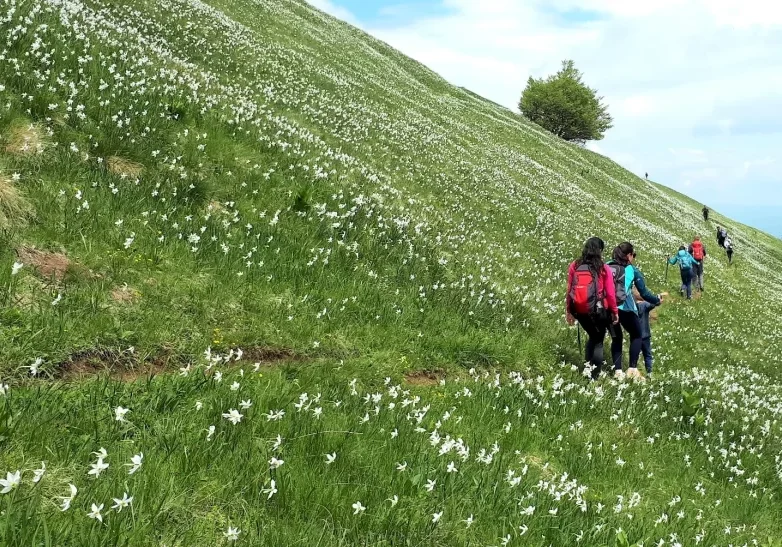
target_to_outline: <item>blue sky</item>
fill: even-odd
[[[724,214],[782,237],[782,3],[759,0],[657,0],[650,2],[612,0],[309,0],[313,5],[359,27],[423,63],[456,85],[463,86],[514,110],[527,78],[544,76],[557,70],[562,59],[573,58],[589,83],[603,94],[615,121],[605,139],[588,145],[641,176],[648,171],[651,178],[696,198]]]

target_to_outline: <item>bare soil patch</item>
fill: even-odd
[[[111,378],[126,382],[131,382],[164,373],[182,365],[182,359],[173,357],[163,349],[160,353],[142,360],[135,354],[129,351],[118,351],[110,349],[93,348],[75,353],[67,360],[61,363],[55,368],[57,378],[67,381],[80,381],[101,374],[108,373]]]
[[[126,284],[121,287],[114,288],[111,292],[111,298],[115,303],[125,305],[131,305],[137,303],[141,296],[140,292]]]
[[[412,371],[405,374],[404,379],[408,384],[416,386],[432,386],[439,385],[440,381],[445,378],[445,371],[441,369],[436,369],[434,370],[430,370]]]
[[[35,269],[41,277],[60,283],[71,265],[71,261],[64,254],[38,250],[33,247],[23,246],[17,250],[17,255],[22,263]]]
[[[271,366],[285,362],[300,361],[305,361],[304,357],[287,348],[263,346],[259,346],[243,349],[243,360],[249,362],[260,363],[266,366]]]

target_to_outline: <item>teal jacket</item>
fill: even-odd
[[[659,298],[649,290],[645,283],[645,279],[641,271],[632,265],[628,264],[625,268],[625,291],[628,296],[623,304],[618,309],[637,313],[637,306],[632,294],[633,285],[637,289],[642,298],[647,302],[656,306],[661,303]],[[612,260],[609,264],[613,263]]]
[[[694,264],[700,264],[690,253],[685,250],[680,250],[677,255],[669,258],[668,261],[670,265],[674,265],[678,263],[681,269],[691,269]]]

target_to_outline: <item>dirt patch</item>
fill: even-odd
[[[33,124],[20,124],[10,129],[6,137],[6,142],[5,151],[9,154],[16,156],[26,156],[43,153],[47,144],[40,126]]]
[[[254,347],[247,349],[243,349],[243,353],[242,360],[244,361],[261,363],[268,366],[283,362],[298,361],[303,361],[304,357],[295,353],[293,350],[287,348],[269,347]]]
[[[114,288],[111,292],[111,297],[114,302],[124,305],[130,305],[135,304],[139,300],[141,296],[140,292],[132,288],[126,284],[121,287]]]
[[[24,246],[16,250],[17,254],[21,262],[25,265],[30,266],[37,271],[39,275],[47,279],[56,281],[58,283],[62,281],[66,273],[71,265],[71,261],[63,254],[37,250],[33,247]]]
[[[108,374],[111,378],[126,382],[131,382],[164,373],[174,369],[182,364],[182,360],[174,358],[165,351],[142,360],[134,353],[127,350],[121,352],[109,349],[89,349],[71,355],[69,359],[55,366],[55,378],[67,381],[80,381],[101,374]]]
[[[116,156],[109,156],[106,161],[107,169],[112,173],[127,178],[136,178],[143,172],[143,167],[141,164]]]
[[[440,381],[445,378],[445,371],[441,369],[436,369],[434,370],[426,370],[409,372],[404,375],[404,379],[409,385],[420,386],[432,386],[439,385]]]
[[[207,208],[206,208],[208,212],[219,213],[224,213],[228,212],[224,205],[217,201],[214,200],[208,203]]]
[[[12,179],[0,174],[0,229],[17,228],[24,226],[33,214],[33,209],[31,205],[13,183]]]

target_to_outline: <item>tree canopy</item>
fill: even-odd
[[[557,73],[546,78],[536,79],[530,77],[520,99],[519,108],[525,117],[565,140],[583,143],[589,140],[599,140],[603,138],[606,131],[612,127],[612,119],[607,110],[607,105],[602,103],[603,97],[598,96],[596,91],[582,82],[582,73],[576,69],[572,60],[565,60]]]

